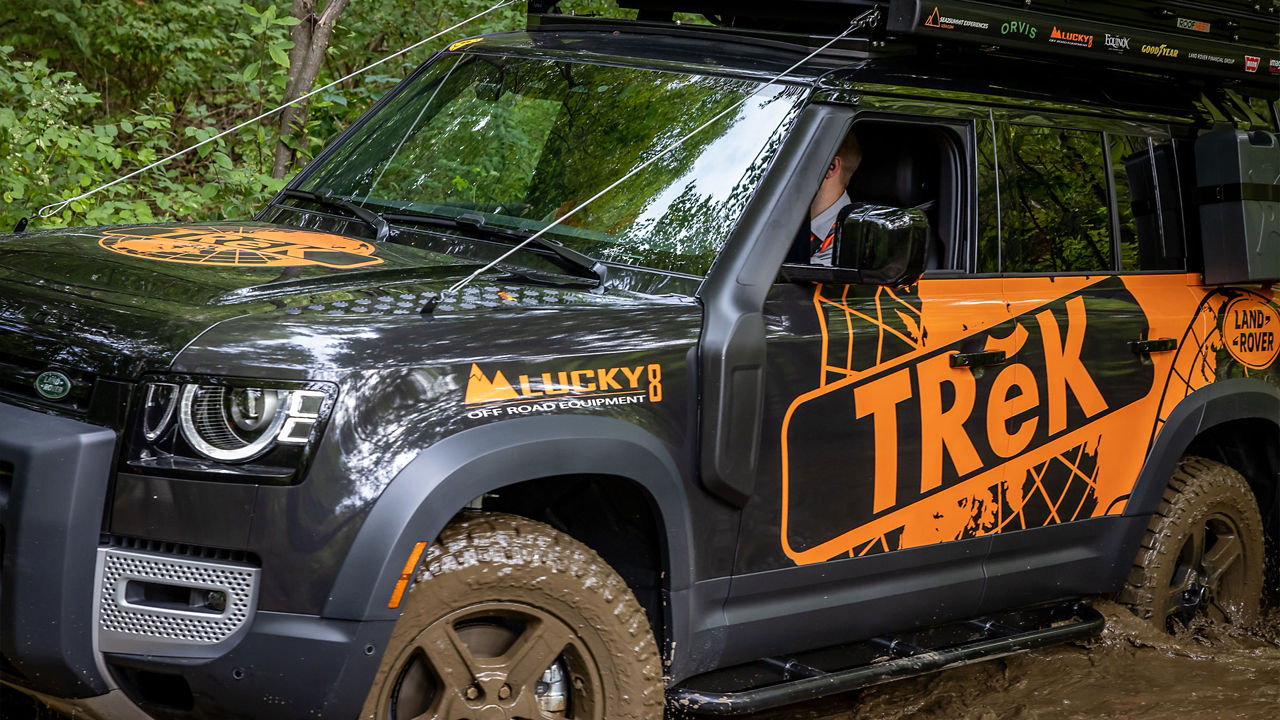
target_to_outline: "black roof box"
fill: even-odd
[[[1275,88],[1280,80],[1280,0],[937,0],[617,0],[618,6],[639,9],[643,20],[668,20],[673,12],[702,13],[718,25],[834,36],[844,31],[853,19],[872,9],[879,11],[879,21],[871,34],[905,36],[945,43],[974,43],[993,46],[1012,54],[1055,55],[1095,61],[1114,67],[1137,67],[1165,74],[1229,78]]]

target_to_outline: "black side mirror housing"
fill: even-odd
[[[842,210],[837,220],[833,251],[834,265],[859,272],[861,284],[897,287],[914,283],[923,272],[930,231],[929,220],[922,210],[911,208],[898,208],[869,204],[853,204]]]
[[[831,267],[812,265],[783,265],[783,277],[789,281],[871,285],[896,287],[908,285],[917,281],[923,272],[931,230],[928,218],[922,210],[914,208],[900,208],[864,203],[856,203],[843,209],[837,218],[832,255],[835,264]]]

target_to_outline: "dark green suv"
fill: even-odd
[[[95,718],[617,719],[756,710],[1091,634],[1102,625],[1087,598],[1113,593],[1162,628],[1207,618],[1248,624],[1274,591],[1280,469],[1280,306],[1280,148],[1274,3],[1184,3],[1186,17],[1149,14],[1158,3],[1004,2],[834,0],[790,3],[641,2],[634,23],[567,16],[535,1],[528,30],[459,41],[424,65],[339,138],[252,221],[27,231],[0,238],[0,680],[59,709]],[[829,264],[811,264],[811,205],[851,132],[861,147],[831,239]],[[705,12],[713,25],[677,25],[675,10]]]

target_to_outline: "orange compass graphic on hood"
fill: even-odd
[[[154,227],[134,227],[106,231],[99,242],[101,247],[120,254],[167,262],[216,266],[259,267],[318,266],[337,269],[348,269],[380,264],[384,260],[374,256],[375,246],[370,243],[337,235],[292,229],[236,226],[158,226]]]

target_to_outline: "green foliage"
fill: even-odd
[[[72,197],[232,127],[280,104],[287,77],[290,28],[298,21],[290,16],[288,0],[6,0],[0,3],[0,22],[6,47],[0,57],[0,230],[8,230],[21,216],[33,216],[41,206]],[[282,185],[269,177],[277,134],[270,118],[91,197],[38,226],[250,217]],[[492,6],[498,0],[353,0],[336,26],[316,87],[329,83]],[[302,132],[287,139],[305,162],[434,51],[461,37],[524,27],[524,3],[516,3],[314,97],[308,106]],[[563,3],[564,10],[599,13],[612,3],[574,0]]]

